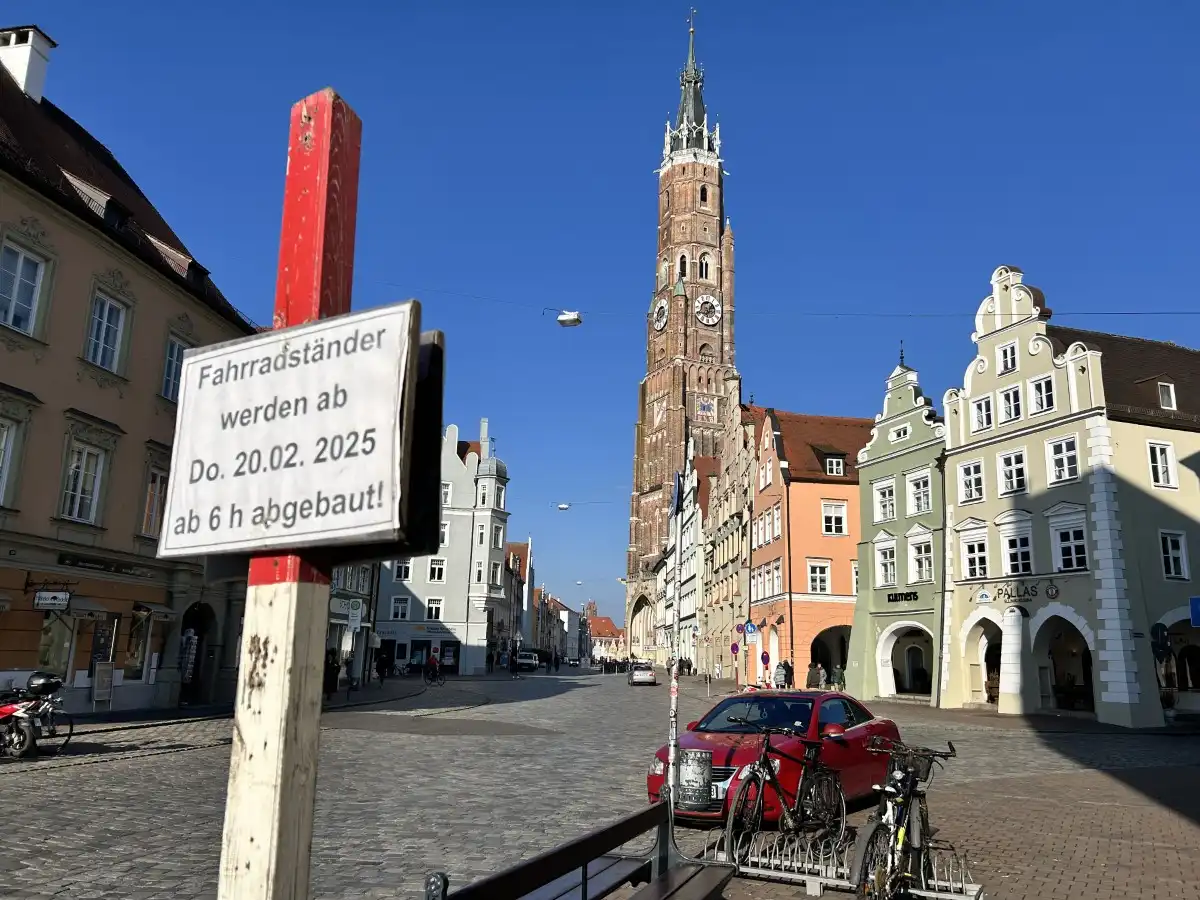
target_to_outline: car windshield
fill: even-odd
[[[648,664],[644,663],[634,663],[634,670],[645,671],[651,671],[652,667]]]
[[[812,698],[802,697],[746,695],[728,699],[713,709],[699,722],[694,730],[700,732],[727,733],[754,733],[757,729],[753,726],[773,728],[786,728],[802,731],[807,730],[813,710]],[[730,718],[746,720],[750,725],[731,722]]]

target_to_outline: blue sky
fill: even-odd
[[[423,300],[426,326],[446,330],[450,367],[445,417],[473,437],[483,415],[511,472],[512,538],[533,534],[539,580],[575,605],[590,597],[620,620],[637,381],[643,375],[645,319],[654,278],[656,177],[664,121],[678,104],[678,74],[686,56],[686,3],[657,2],[209,2],[101,4],[6,3],[10,23],[36,22],[57,40],[46,93],[111,147],[229,297],[258,322],[270,319],[289,111],[294,100],[329,84],[344,95],[364,121],[354,308],[414,297]],[[1117,316],[1119,311],[1198,310],[1194,269],[1200,172],[1200,86],[1194,48],[1200,5],[1183,3],[865,1],[854,3],[712,3],[700,9],[696,48],[707,75],[706,102],[722,124],[727,207],[737,238],[737,362],[758,403],[812,413],[874,416],[901,337],[931,396],[959,383],[971,357],[971,317],[997,264],[1018,264],[1066,324],[1200,344],[1197,317]],[[562,331],[540,312],[546,305],[585,310],[585,327]],[[560,500],[599,501],[557,513]]]

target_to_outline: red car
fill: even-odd
[[[872,786],[886,777],[886,756],[866,751],[867,740],[876,735],[899,741],[899,729],[892,720],[876,717],[855,699],[838,692],[810,690],[762,690],[739,694],[721,701],[699,721],[689,723],[679,738],[680,749],[712,752],[712,799],[706,810],[676,810],[677,818],[698,824],[723,822],[728,804],[736,794],[742,768],[758,759],[763,736],[752,727],[727,721],[732,717],[762,726],[791,728],[811,739],[822,739],[821,760],[839,773],[847,801],[873,794]],[[772,754],[789,806],[795,803],[794,792],[800,780],[805,747],[796,739],[772,734],[771,745],[787,756]],[[658,750],[647,774],[648,801],[658,803],[664,782],[668,749],[665,745]],[[769,822],[778,820],[779,799],[771,790],[764,795],[764,815]]]

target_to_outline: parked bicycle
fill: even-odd
[[[875,736],[868,742],[867,749],[873,753],[890,755],[885,784],[874,786],[880,793],[878,809],[858,835],[856,857],[852,868],[859,895],[877,900],[891,900],[907,895],[911,889],[928,889],[933,878],[932,862],[928,852],[928,842],[937,831],[930,827],[926,793],[933,779],[934,767],[957,755],[954,745],[948,741],[948,752],[912,746]]]
[[[741,783],[727,813],[725,844],[730,861],[740,865],[749,851],[750,837],[763,830],[765,795],[768,788],[773,792],[779,805],[779,826],[781,831],[803,835],[812,842],[827,845],[830,852],[842,841],[846,827],[845,799],[838,774],[820,761],[822,741],[805,738],[803,733],[791,728],[762,726],[742,718],[728,717],[728,722],[753,728],[764,736],[758,759],[743,770]],[[787,755],[771,745],[772,735],[781,735],[801,742],[805,747],[802,774],[794,793],[785,790],[778,777],[780,758]],[[794,797],[789,805],[788,796]]]

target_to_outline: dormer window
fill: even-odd
[[[844,476],[845,472],[844,459],[840,457],[828,457],[825,461],[825,470],[827,475],[834,476]]]
[[[1158,390],[1159,404],[1162,409],[1173,410],[1177,410],[1175,387],[1172,383],[1166,382],[1158,382]]]

